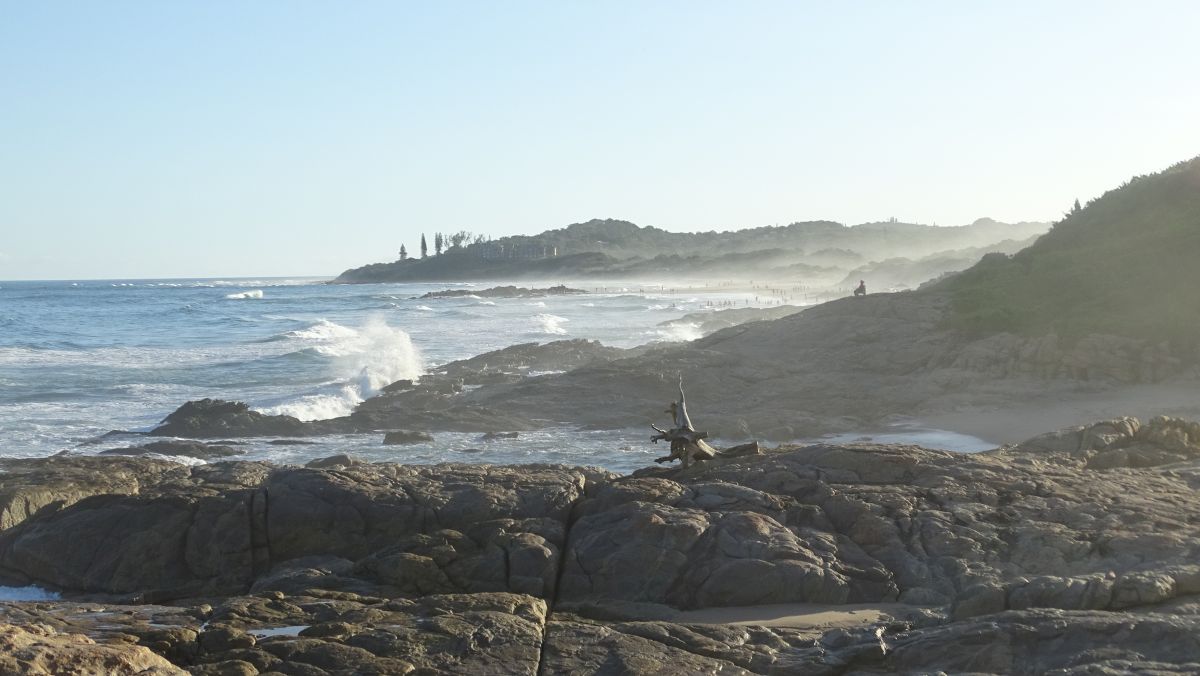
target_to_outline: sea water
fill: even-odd
[[[256,410],[316,421],[348,414],[360,402],[395,380],[415,378],[434,366],[519,343],[586,337],[619,347],[699,338],[698,328],[688,324],[663,327],[659,323],[718,305],[754,306],[756,295],[700,286],[671,290],[656,286],[612,285],[588,294],[526,298],[419,298],[427,292],[451,288],[485,288],[496,284],[450,283],[331,285],[319,278],[0,282],[0,457],[39,457],[62,451],[89,453],[148,441],[133,435],[94,440],[111,430],[148,431],[183,402],[207,397],[245,401]],[[313,438],[297,445],[275,445],[266,440],[237,440],[245,458],[298,464],[335,453],[352,452],[372,461],[595,464],[623,472],[650,464],[662,449],[649,444],[645,430],[589,431],[559,428],[520,433],[520,438],[483,442],[478,434],[436,433],[434,443],[411,446],[382,446],[381,435],[343,435]],[[974,451],[981,441],[942,436],[942,446]],[[920,443],[923,432],[917,429],[904,439]],[[594,283],[573,285],[591,290]]]

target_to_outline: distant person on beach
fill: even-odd
[[[859,297],[865,297],[867,294],[867,292],[864,280],[860,280],[858,287],[854,291],[854,296]]]

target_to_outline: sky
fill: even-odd
[[[348,267],[395,259],[401,243],[415,251],[421,233],[468,231],[489,235],[528,234],[594,218],[619,218],[676,231],[736,229],[811,220],[856,223],[889,219],[957,226],[985,216],[1005,221],[1048,220],[1122,182],[1200,154],[1200,2],[728,2],[646,0],[499,2],[120,1],[0,0],[0,279],[54,279],[334,275]]]

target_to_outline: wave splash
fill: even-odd
[[[699,324],[688,322],[671,323],[667,326],[656,329],[653,333],[657,342],[686,342],[696,340],[704,336]]]
[[[227,299],[262,299],[264,296],[264,291],[258,289],[228,294],[224,297]]]
[[[307,328],[289,332],[288,337],[309,344],[307,348],[328,359],[330,380],[315,391],[279,404],[260,408],[262,413],[290,415],[304,421],[321,420],[349,415],[356,405],[377,393],[382,387],[401,379],[418,379],[424,371],[423,358],[406,331],[389,326],[381,316],[371,316],[357,329],[322,320]]]

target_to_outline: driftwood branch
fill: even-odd
[[[673,427],[669,431],[652,424],[651,428],[659,433],[651,437],[651,441],[656,443],[660,440],[668,440],[671,445],[671,453],[654,461],[660,463],[681,460],[685,468],[689,467],[691,460],[706,460],[715,457],[716,451],[705,440],[708,432],[696,431],[686,409],[686,396],[683,389],[682,376],[679,378],[679,400],[670,404],[666,412],[671,415]]]

